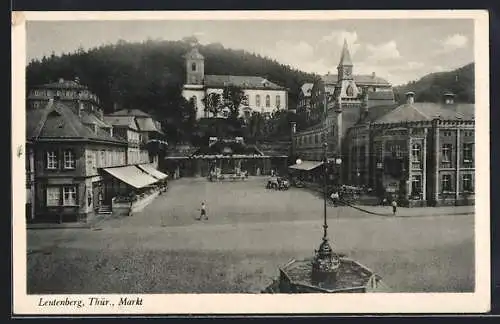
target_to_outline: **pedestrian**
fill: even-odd
[[[397,210],[397,204],[396,200],[393,200],[392,203],[393,215],[395,215]]]
[[[333,201],[334,206],[337,206],[339,198],[340,198],[339,195],[340,194],[336,191],[332,193],[331,196],[330,196]]]
[[[200,213],[200,217],[197,219],[200,220],[203,218],[207,220],[208,220],[208,217],[206,211],[206,207],[205,202],[202,202],[201,204]]]
[[[383,206],[386,206],[387,204],[387,198],[384,197],[382,203]]]

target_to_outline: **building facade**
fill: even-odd
[[[75,81],[61,81],[54,85],[45,85],[35,88],[42,92],[30,91],[31,96],[28,100],[26,127],[27,136],[26,155],[27,192],[26,215],[28,222],[48,222],[52,223],[77,222],[91,222],[96,216],[114,213],[114,201],[121,196],[127,196],[126,209],[131,209],[136,205],[142,205],[158,192],[158,187],[167,176],[157,170],[158,162],[157,151],[148,151],[148,144],[154,139],[158,141],[162,134],[158,124],[150,117],[142,116],[139,123],[134,116],[112,116],[111,120],[103,116],[103,110],[96,104],[100,101],[89,92],[88,99],[80,93],[88,89]],[[61,98],[56,95],[63,93],[67,97]],[[121,122],[114,123],[113,118],[118,118]],[[74,92],[63,92],[74,88]],[[54,95],[47,100],[45,96]],[[54,87],[60,90],[53,91]]]
[[[334,86],[325,90],[313,85],[312,90],[311,103],[312,111],[320,112],[318,116],[318,123],[311,127],[301,130],[297,130],[295,126],[292,129],[292,156],[293,160],[299,159],[303,161],[322,161],[324,154],[324,142],[328,143],[326,154],[329,159],[339,159],[346,160],[347,156],[346,148],[344,142],[345,135],[348,129],[356,124],[363,115],[367,114],[369,107],[367,90],[363,87],[358,85],[355,77],[353,73],[353,65],[347,44],[345,41],[337,69],[338,73]],[[294,166],[291,168],[300,168],[300,166]],[[306,165],[313,165],[310,162]],[[347,162],[343,161],[342,165]],[[321,165],[316,163],[317,166]]]
[[[102,182],[102,177],[98,170],[105,167],[124,164],[127,144],[124,140],[115,138],[109,134],[105,128],[98,127],[89,127],[82,122],[81,111],[80,115],[56,97],[48,102],[45,107],[27,110],[27,140],[33,143],[34,159],[34,184],[35,190],[33,200],[35,207],[33,221],[59,222],[84,221],[90,221],[96,214],[98,209],[103,202],[106,194]]]
[[[414,102],[414,93],[408,92],[406,104],[395,106],[384,114],[363,120],[349,130],[346,140],[349,151],[349,159],[347,165],[347,183],[370,186],[381,196],[388,196],[399,200],[400,204],[414,206],[465,205],[474,203],[475,168],[474,163],[474,105],[454,103],[453,94],[446,93],[441,103],[426,103]]]
[[[182,95],[187,100],[192,100],[195,106],[197,118],[224,117],[228,116],[229,110],[224,107],[224,101],[222,97],[225,87],[234,86],[241,88],[244,94],[244,99],[241,104],[239,111],[241,116],[249,115],[253,112],[258,112],[269,116],[274,110],[284,110],[288,109],[288,93],[287,89],[264,78],[256,76],[211,75],[206,75],[204,72],[205,59],[195,46],[185,57],[186,71],[186,82],[183,88]],[[216,116],[208,112],[205,108],[204,99],[211,93],[219,94],[222,107],[220,115]]]

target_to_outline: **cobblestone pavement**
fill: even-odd
[[[290,259],[310,256],[320,243],[323,205],[317,196],[299,189],[280,192],[264,189],[265,179],[253,178],[247,182],[211,183],[198,179],[183,179],[173,182],[168,192],[158,198],[141,212],[129,217],[104,221],[92,230],[78,229],[28,230],[28,292],[35,293],[117,293],[152,292],[159,293],[182,292],[257,292],[265,286],[271,277],[277,275],[277,267]],[[444,217],[386,218],[365,214],[351,208],[328,208],[330,238],[335,249],[357,259],[380,274],[388,285],[396,291],[472,291],[474,284],[474,219],[469,215],[457,215]],[[209,221],[196,221],[201,200],[207,201]]]

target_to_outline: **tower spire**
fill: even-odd
[[[347,41],[348,40],[344,39],[343,50],[342,48],[341,56],[339,64],[339,66],[353,66],[350,53],[348,47]]]

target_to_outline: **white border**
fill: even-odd
[[[489,38],[488,12],[481,10],[455,10],[387,11],[247,11],[143,12],[14,12],[12,32],[12,151],[13,225],[13,313],[17,315],[28,314],[46,315],[50,314],[69,315],[102,313],[102,309],[51,307],[41,308],[37,306],[39,295],[26,295],[26,262],[25,185],[24,154],[17,157],[17,148],[25,146],[25,90],[26,20],[40,21],[57,20],[254,20],[311,20],[356,19],[417,19],[430,18],[449,19],[466,18],[475,20],[475,25],[476,137],[476,201],[475,236],[476,284],[474,293],[364,294],[333,294],[321,295],[311,294],[289,295],[213,294],[137,295],[144,299],[143,306],[134,308],[132,312],[118,307],[108,314],[177,314],[222,313],[226,314],[251,313],[417,313],[468,313],[485,312],[490,309],[490,264],[489,149]],[[110,298],[121,297],[125,295],[102,295]],[[63,298],[67,295],[56,295]]]

